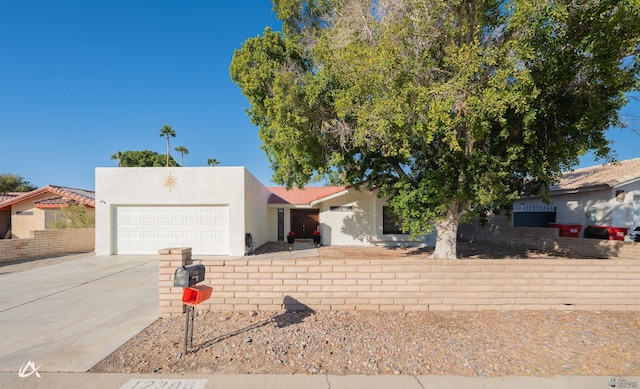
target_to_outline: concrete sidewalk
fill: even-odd
[[[39,372],[85,372],[94,365],[158,318],[158,266],[156,256],[89,256],[67,262],[0,276],[0,371],[17,373],[21,366],[30,361],[41,365]]]
[[[500,378],[441,376],[384,376],[286,375],[183,375],[129,374],[65,373],[41,373],[39,378],[34,374],[22,379],[17,373],[0,373],[0,387],[7,388],[24,389],[89,388],[122,389],[154,388],[195,389],[293,389],[297,388],[312,389],[443,389],[447,388],[546,389],[572,388],[579,389],[608,389],[612,377],[604,376],[565,376],[548,378],[530,377],[504,377]],[[619,387],[640,387],[640,377],[625,377],[623,382],[619,379]]]

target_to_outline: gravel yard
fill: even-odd
[[[200,312],[195,318],[193,348],[184,356],[184,317],[161,318],[92,368],[91,372],[263,374],[391,374],[487,376],[532,375],[538,376],[577,375],[640,376],[640,312],[535,311],[411,312],[281,312]],[[407,249],[323,247],[319,250],[321,258],[428,258],[431,249]],[[463,243],[458,246],[460,257],[477,260],[488,258],[513,259],[554,259],[554,254],[502,247],[493,247]],[[269,244],[256,250],[258,257],[289,248],[286,244]]]
[[[540,376],[577,375],[640,376],[640,312],[526,311],[494,312],[476,312],[280,312],[243,312],[227,313],[205,312],[195,317],[193,347],[187,355],[182,355],[184,348],[184,319],[180,317],[160,319],[92,368],[91,372],[263,374],[391,374],[487,376],[530,375]]]

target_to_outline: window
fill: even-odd
[[[400,217],[393,213],[390,207],[386,206],[383,206],[383,234],[404,234],[402,227],[402,221]]]
[[[280,207],[277,211],[277,227],[278,241],[283,241],[284,239],[284,209]]]
[[[45,210],[45,229],[50,229],[54,228],[52,226],[55,221],[62,216],[59,210]]]
[[[330,206],[330,211],[333,212],[348,212],[353,211],[353,206],[346,206],[342,205],[344,206]]]

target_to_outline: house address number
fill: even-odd
[[[131,379],[119,389],[205,389],[208,380],[204,379]]]

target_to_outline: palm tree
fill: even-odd
[[[166,138],[167,145],[166,164],[167,168],[169,166],[170,146],[169,136],[174,137],[176,136],[176,132],[169,126],[165,124],[164,125],[162,129],[160,129],[160,137],[165,136]]]
[[[118,167],[122,167],[122,160],[124,156],[124,153],[119,151],[118,151],[111,156],[111,160],[117,160],[118,162]]]
[[[173,149],[181,154],[181,166],[184,166],[183,159],[185,154],[188,155],[189,153],[188,149],[186,147],[182,146],[179,146]]]
[[[210,158],[207,160],[207,164],[210,166],[216,166],[220,165],[220,162],[215,158]]]

